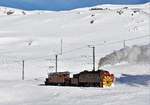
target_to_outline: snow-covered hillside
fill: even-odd
[[[127,46],[149,44],[149,16],[150,18],[149,9],[149,3],[144,5],[130,6],[117,6],[107,5],[97,6],[97,8],[103,8],[103,10],[90,10],[90,8],[86,8],[69,11],[60,12],[40,11],[29,11],[31,12],[23,11],[27,14],[22,14],[22,11],[9,8],[7,9],[15,12],[14,14],[8,15],[0,11],[0,52],[1,64],[9,64],[10,61],[16,64],[10,65],[4,65],[3,69],[4,68],[16,70],[20,70],[22,65],[20,61],[25,60],[26,70],[34,71],[40,68],[39,72],[48,70],[48,66],[54,66],[55,55],[60,53],[61,40],[63,40],[63,55],[59,55],[59,70],[62,71],[69,70],[73,72],[77,72],[82,70],[91,68],[92,49],[88,48],[88,45],[96,45],[96,63],[98,64],[99,59],[107,54],[111,53],[115,50],[118,50],[124,46],[124,40],[133,39],[126,42]],[[95,23],[91,23],[92,20]]]
[[[102,5],[94,7],[84,8],[68,11],[55,12],[53,11],[26,11],[4,7],[0,7],[0,105],[59,105],[57,104],[66,105],[131,105],[149,105],[150,91],[150,64],[148,63],[130,64],[126,62],[122,62],[112,65],[108,65],[101,67],[115,74],[116,78],[116,82],[112,88],[105,89],[93,88],[71,87],[47,87],[40,85],[44,83],[45,76],[47,78],[47,73],[55,70],[55,55],[58,54],[58,71],[70,71],[71,74],[79,72],[83,70],[92,70],[92,49],[87,46],[90,45],[95,45],[96,49],[96,62],[97,68],[100,58],[111,53],[115,50],[119,50],[126,46],[132,47],[134,45],[147,46],[150,42],[150,5],[148,3],[141,5]],[[21,81],[22,60],[25,60],[25,81]],[[10,11],[14,11],[11,15],[6,13]],[[61,53],[61,40],[62,42],[62,56]],[[93,9],[98,8],[98,11]]]

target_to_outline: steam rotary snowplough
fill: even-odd
[[[70,78],[70,73],[68,72],[61,72],[49,73],[48,78],[46,78],[45,85],[55,85],[70,86],[76,86],[91,87],[100,87],[104,88],[107,87],[111,87],[113,83],[115,78],[113,74],[109,73],[109,72],[104,70],[90,71],[85,71],[87,70],[83,71],[77,74],[74,74],[72,78]]]

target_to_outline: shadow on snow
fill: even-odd
[[[118,78],[116,78],[116,82],[129,85],[134,86],[140,85],[147,86],[150,84],[150,75],[136,75],[122,74],[122,77]]]

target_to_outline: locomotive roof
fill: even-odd
[[[50,73],[47,75],[69,75],[71,73],[67,71],[65,72],[56,72]]]
[[[85,70],[77,74],[72,75],[75,77],[77,77],[81,74],[90,74],[88,73],[92,74],[104,72],[110,73],[109,72],[105,70],[102,70],[92,71]]]
[[[81,72],[80,73],[80,74],[85,73],[96,73],[105,72],[109,72],[105,70],[102,70],[92,71],[88,71],[86,70]]]

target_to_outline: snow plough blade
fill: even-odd
[[[103,73],[101,77],[101,82],[100,80],[101,86],[99,87],[105,87],[103,88],[107,87],[111,87],[114,81],[114,75],[109,73],[108,71],[107,73]]]

